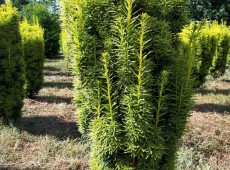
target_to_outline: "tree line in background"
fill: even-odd
[[[230,22],[230,1],[228,0],[189,0],[190,12],[190,18],[197,21],[200,21],[204,19],[211,20],[217,20],[219,23],[221,20],[225,20],[229,26]]]
[[[39,24],[44,28],[45,32],[44,36],[45,40],[45,53],[47,57],[56,57],[59,51],[60,45],[59,41],[60,37],[60,32],[59,11],[60,7],[59,6],[59,1],[55,0],[11,0],[14,7],[18,8],[22,16],[26,16],[29,23],[32,23],[33,14],[37,16],[39,20]],[[188,0],[189,10],[189,18],[193,20],[200,21],[204,19],[211,20],[217,20],[219,23],[222,19],[226,21],[228,26],[230,23],[230,4],[229,0]],[[0,0],[0,4],[3,4],[5,0]]]
[[[40,1],[32,0],[12,0],[12,3],[14,7],[18,8],[20,15],[21,20],[25,17],[27,18],[28,22],[28,23],[32,24],[33,22],[33,16],[37,16],[38,17],[38,21],[41,27],[44,28],[45,49],[45,53],[47,58],[52,58],[57,56],[58,54],[60,49],[60,45],[59,41],[60,37],[60,25],[58,12],[59,8],[58,3],[54,0],[38,0]],[[4,4],[5,0],[0,0],[0,4]]]

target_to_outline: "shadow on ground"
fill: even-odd
[[[230,83],[230,80],[223,80],[224,82],[229,83]]]
[[[0,170],[16,170],[23,169],[18,167],[19,166],[7,165],[1,165],[0,163]],[[33,169],[40,170],[41,168],[42,167],[36,166],[34,166]]]
[[[230,95],[230,90],[228,89],[221,89],[213,90],[203,89],[199,89],[201,90],[197,91],[203,95],[208,94],[215,94],[215,95],[219,94],[226,95]]]
[[[52,88],[60,88],[58,89],[69,88],[69,89],[73,88],[73,84],[70,82],[44,82],[42,86],[44,87],[42,88],[47,88],[45,87]]]
[[[206,103],[204,104],[199,104],[195,106],[193,110],[197,111],[198,112],[215,112],[221,114],[230,114],[230,106],[226,105],[216,104],[210,103]]]
[[[42,135],[48,135],[53,136],[61,140],[64,140],[68,138],[73,139],[75,139],[81,137],[81,135],[78,131],[78,126],[77,128],[76,122],[68,122],[58,117],[54,116],[36,116],[32,117],[24,117],[18,120],[14,125],[15,126],[21,131],[25,131],[33,135],[41,136]]]
[[[63,103],[70,104],[72,103],[72,99],[71,97],[67,97],[51,96],[35,96],[37,97],[33,98],[33,100],[40,102],[52,104],[59,104]]]
[[[65,76],[69,77],[72,76],[71,72],[67,71],[62,71],[58,70],[60,71],[46,71],[42,74],[45,76]]]
[[[59,71],[61,70],[55,67],[50,66],[46,66],[45,65],[44,70],[49,71]]]

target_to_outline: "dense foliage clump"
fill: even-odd
[[[67,38],[67,34],[63,29],[61,32],[61,49],[65,58],[66,63],[67,67],[67,69],[71,70],[72,65],[71,67],[72,60],[71,62],[71,57],[69,57],[70,53],[70,50],[68,44],[67,46],[68,42]]]
[[[13,8],[10,2],[7,1],[5,5],[0,5],[0,118],[3,118],[6,122],[10,119],[16,118],[21,115],[21,109],[23,105],[24,92],[24,88],[23,88],[25,80],[24,74],[25,70],[25,66],[21,46],[21,40],[19,30],[19,16],[16,8]]]
[[[175,169],[176,153],[180,139],[184,131],[189,111],[193,103],[191,99],[194,82],[193,74],[198,38],[198,28],[194,28],[188,35],[189,43],[181,43],[177,34],[187,22],[186,2],[182,0],[159,1],[123,0],[118,1],[108,0],[62,0],[62,6],[63,36],[65,48],[71,49],[67,53],[68,60],[72,62],[72,66],[75,77],[75,99],[78,107],[77,120],[81,131],[91,142],[91,169],[101,170],[108,169],[117,169],[126,170],[137,169],[141,170],[160,169]]]
[[[212,23],[204,22],[206,23],[197,23],[199,24],[192,23],[188,26],[184,28],[182,32],[180,34],[182,41],[186,43],[188,41],[185,36],[190,33],[193,27],[202,27],[199,32],[199,41],[198,52],[196,55],[197,60],[196,69],[196,74],[198,86],[202,85],[206,80],[206,76],[210,74],[214,77],[218,77],[224,74],[227,67],[229,61],[230,43],[230,28],[225,25],[227,24],[223,22],[219,25],[217,21],[213,21]]]
[[[22,7],[25,5],[29,4],[30,2],[30,0],[11,0],[12,4],[12,6],[17,8],[19,12],[20,10],[21,12]],[[5,2],[5,0],[0,0],[0,4],[4,4]]]
[[[44,33],[43,29],[39,26],[37,19],[35,20],[34,21],[33,25],[28,24],[27,20],[25,19],[26,20],[22,22],[20,26],[20,30],[22,39],[23,52],[26,66],[26,94],[30,97],[34,97],[37,92],[41,89],[43,81],[43,71],[45,58],[44,39],[43,37]]]
[[[21,11],[22,15],[23,16],[27,18],[29,23],[32,24],[33,24],[33,16],[37,16],[38,18],[39,23],[42,28],[44,28],[45,50],[45,54],[47,58],[49,58],[56,57],[59,51],[60,47],[60,42],[59,44],[60,36],[60,26],[59,19],[58,15],[49,11],[49,6],[46,5],[42,3],[33,2],[35,3],[31,3],[23,7],[22,12]]]
[[[67,65],[68,69],[70,69],[71,70],[73,66],[74,55],[76,55],[76,54],[77,48],[76,50],[77,45],[78,44],[74,45],[77,40],[73,38],[76,37],[78,32],[76,32],[77,28],[75,27],[78,25],[74,24],[74,22],[76,19],[73,15],[76,11],[75,12],[75,7],[76,3],[80,3],[78,1],[76,2],[69,0],[71,1],[61,1],[61,8],[62,6],[61,15],[61,21],[62,19],[61,28],[62,28],[61,35],[61,45],[62,49]]]

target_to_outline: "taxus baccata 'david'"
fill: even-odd
[[[43,72],[45,57],[44,39],[43,37],[44,33],[43,29],[39,26],[37,17],[34,17],[34,23],[30,25],[27,21],[25,17],[24,20],[20,25],[20,31],[22,39],[22,41],[23,53],[26,66],[26,87],[25,85],[26,91],[26,95],[29,97],[34,97],[38,92],[41,89],[43,81]]]
[[[180,41],[178,34],[187,22],[186,0],[159,0],[122,0],[118,1],[110,0],[62,0],[62,16],[63,26],[70,55],[68,56],[72,62],[72,67],[75,78],[75,101],[78,108],[77,115],[77,120],[80,130],[86,138],[90,139],[91,147],[91,169],[99,170],[116,169],[126,170],[137,169],[143,170],[166,169],[175,169],[176,153],[178,145],[185,128],[187,118],[191,107],[194,82],[193,74],[198,33],[196,27],[189,35],[189,43],[184,43]]]
[[[21,45],[21,39],[19,29],[19,15],[16,8],[12,7],[11,1],[6,1],[6,4],[0,6],[0,119],[7,123],[11,119],[15,119],[21,116],[21,109],[23,105],[24,92],[25,74],[25,65]]]

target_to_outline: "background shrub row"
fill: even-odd
[[[59,17],[56,13],[55,9],[52,8],[53,6],[46,5],[44,0],[43,4],[42,2],[32,1],[27,5],[22,8],[21,15],[27,18],[28,22],[29,23],[33,25],[33,16],[37,16],[38,17],[38,21],[40,25],[44,30],[45,50],[45,54],[47,58],[53,58],[57,57],[60,49],[60,45],[59,41],[60,37],[60,26]],[[51,2],[55,4],[56,4],[56,1],[49,1]]]
[[[208,75],[212,75],[214,77],[219,77],[224,74],[230,60],[229,61],[230,53],[230,29],[228,26],[227,27],[225,22],[220,23],[219,25],[217,21],[213,21],[212,23],[207,22],[201,23],[195,24],[197,23],[191,23],[189,26],[185,27],[180,35],[183,42],[187,43],[188,39],[186,39],[186,34],[187,34],[192,31],[194,27],[200,27],[199,32],[199,45],[197,51],[198,51],[196,57],[197,64],[196,65],[196,71],[195,69],[197,80],[198,86],[202,85],[206,80],[206,76]]]
[[[43,29],[39,26],[37,18],[34,17],[34,21],[33,25],[28,24],[27,20],[26,19],[21,23],[20,28],[21,35],[22,39],[22,45],[24,58],[26,66],[26,92],[27,96],[32,97],[34,97],[38,92],[41,89],[43,81],[43,72],[45,57],[44,37],[44,33]]]
[[[29,82],[34,82],[33,78],[37,79],[38,77],[34,76],[34,78],[28,76],[29,74],[33,74],[33,72],[39,70],[35,67],[31,68],[29,65],[34,65],[39,59],[39,62],[44,60],[44,55],[38,56],[39,54],[35,53],[38,51],[37,47],[34,42],[30,47],[27,46],[27,42],[35,40],[36,38],[29,36],[25,39],[25,37],[21,38],[20,31],[19,32],[20,25],[19,20],[19,16],[16,8],[13,8],[10,2],[6,0],[6,4],[0,6],[0,118],[7,122],[11,119],[15,119],[21,116],[21,109],[23,105],[23,99],[25,95],[25,91],[24,87],[26,78],[27,77],[27,90],[29,89],[32,94],[32,91],[38,89],[31,89],[30,86],[31,86]],[[39,43],[42,44],[40,47],[44,45],[44,41],[40,39]],[[29,61],[29,58],[32,59],[37,59],[37,61]],[[25,60],[28,56],[28,60],[25,64]],[[40,36],[41,31],[36,33]],[[31,48],[30,50],[35,52],[28,51],[28,48]],[[22,49],[22,43],[25,46]],[[25,23],[21,25],[24,27]],[[25,33],[23,30],[23,36]],[[42,70],[42,67],[38,68]],[[23,43],[21,42],[23,38]],[[27,73],[24,71],[29,71]],[[39,79],[39,84],[41,81]],[[29,64],[27,67],[26,64]],[[41,73],[41,70],[38,71]],[[33,29],[33,27],[30,28]],[[28,39],[31,38],[31,40]]]

